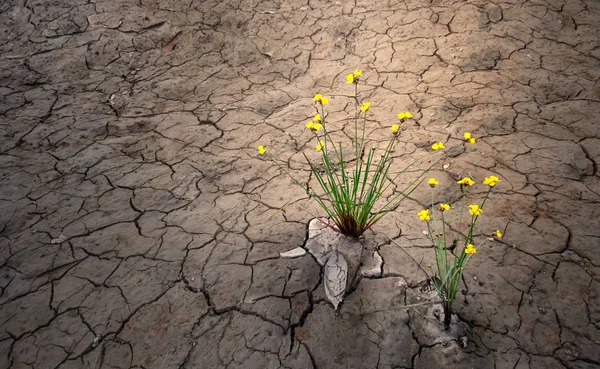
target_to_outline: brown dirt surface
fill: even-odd
[[[24,369],[359,368],[449,368],[588,369],[600,367],[600,60],[600,2],[596,0],[408,0],[404,1],[134,0],[3,0],[0,4],[0,368]],[[311,255],[281,260],[278,253],[304,246],[309,219],[323,215],[311,200],[255,148],[261,144],[303,181],[310,178],[301,151],[316,159],[315,144],[303,126],[315,113],[312,97],[317,92],[330,96],[328,123],[337,138],[348,141],[354,131],[346,118],[354,111],[345,75],[358,68],[364,71],[360,86],[363,100],[372,102],[368,124],[369,145],[382,145],[398,112],[409,110],[416,118],[404,127],[395,155],[394,167],[426,152],[433,141],[455,144],[465,130],[478,140],[438,167],[439,197],[453,204],[459,199],[455,181],[468,174],[479,180],[491,174],[500,177],[479,224],[484,234],[500,228],[506,237],[485,245],[471,260],[455,304],[456,322],[466,340],[438,331],[429,308],[407,309],[403,306],[432,295],[422,266],[432,261],[433,251],[415,214],[427,204],[429,193],[424,187],[365,235],[371,255],[376,249],[383,260],[382,273],[363,279],[336,312],[324,299],[321,269]],[[480,184],[472,198],[476,200],[485,190]]]

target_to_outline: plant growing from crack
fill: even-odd
[[[295,183],[303,188],[309,196],[317,202],[334,224],[334,229],[345,235],[358,238],[398,205],[412,193],[424,179],[428,171],[440,160],[453,150],[448,151],[422,171],[418,177],[410,182],[404,189],[392,195],[380,204],[378,202],[391,188],[399,177],[415,166],[431,153],[426,154],[414,160],[396,174],[391,174],[392,153],[400,135],[402,123],[414,117],[409,111],[398,114],[399,124],[395,124],[390,127],[390,137],[383,154],[377,155],[375,148],[366,150],[365,135],[368,114],[370,109],[371,102],[361,102],[358,92],[358,87],[363,71],[357,70],[346,76],[346,81],[354,86],[354,94],[350,97],[354,103],[354,158],[349,159],[343,155],[342,143],[335,144],[328,128],[327,97],[317,93],[313,98],[317,111],[313,119],[305,125],[314,137],[316,150],[321,153],[322,164],[317,165],[303,153],[313,175],[320,187],[320,191],[316,191],[306,184],[300,182],[270,156],[269,157],[280,169],[289,175]],[[443,143],[439,142],[432,146],[433,152],[445,147]],[[262,145],[258,147],[259,153],[264,155],[268,150]]]
[[[465,206],[465,200],[469,188],[476,183],[470,178],[465,177],[457,182],[461,189],[461,205],[458,228],[453,243],[448,242],[446,223],[444,213],[450,210],[451,206],[445,203],[440,203],[437,209],[441,219],[441,229],[437,229],[434,206],[435,202],[435,187],[439,184],[434,178],[430,178],[428,182],[432,190],[432,196],[431,215],[428,209],[421,210],[418,214],[420,220],[425,221],[427,225],[428,235],[434,246],[436,266],[436,270],[432,272],[432,282],[443,305],[445,330],[449,328],[451,321],[452,308],[464,270],[471,256],[475,254],[478,248],[491,238],[486,238],[475,247],[473,237],[476,222],[481,214],[492,189],[500,181],[496,176],[486,177],[483,183],[489,187],[480,206],[474,203],[468,205],[470,217],[468,224],[468,230],[461,241],[461,231]],[[464,134],[464,142],[475,143],[474,139],[469,132]],[[503,235],[497,230],[490,235],[499,238]],[[448,246],[461,244],[461,248]],[[454,250],[460,250],[456,254]]]

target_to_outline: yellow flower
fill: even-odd
[[[313,120],[317,122],[321,122],[322,121],[321,116],[322,115],[318,114],[314,116]]]
[[[432,188],[439,184],[440,183],[433,178],[429,178],[428,183]]]
[[[498,177],[495,176],[485,177],[483,184],[485,184],[491,187],[493,187],[500,181]]]
[[[468,254],[475,254],[476,252],[476,248],[472,245],[474,244],[469,243],[466,247],[465,249],[465,253]]]
[[[316,148],[317,151],[321,151],[324,147],[325,143],[324,141],[319,141],[319,143]]]
[[[500,230],[496,230],[496,231],[492,233],[492,236],[499,238],[503,237],[502,236],[502,232],[501,234]]]
[[[457,184],[461,185],[472,186],[475,182],[471,179],[468,177],[464,177],[464,178],[458,181],[457,180]]]
[[[417,215],[419,216],[420,220],[429,221],[430,219],[430,217],[427,209],[420,211]]]
[[[392,125],[390,129],[393,134],[396,135],[397,135],[400,127],[398,126],[400,125],[395,124],[393,125]]]
[[[398,114],[398,119],[400,119],[402,121],[412,118],[413,116],[410,112],[406,111],[408,112],[402,112]]]
[[[471,215],[479,215],[482,213],[482,209],[476,204],[473,204],[469,205],[469,211]]]
[[[314,121],[309,121],[305,126],[313,132],[315,132],[319,130],[322,126],[322,124],[313,122]]]
[[[369,102],[365,102],[361,107],[361,111],[364,112],[368,111],[371,103]]]
[[[470,132],[465,132],[463,136],[464,141],[468,143],[473,144],[475,143],[475,138],[472,137]]]
[[[439,206],[439,210],[442,212],[450,209],[450,205],[449,204],[441,203]]]
[[[313,99],[315,101],[320,104],[324,105],[328,104],[328,99],[324,96],[320,94],[316,94]]]
[[[266,150],[264,146],[263,145],[259,145],[261,146],[258,146],[258,150],[259,154],[263,155],[264,154],[266,153]]]
[[[362,75],[362,71],[360,70],[355,70],[353,73],[346,76],[346,79],[348,83],[353,83],[357,84],[358,83],[360,78],[358,78]]]
[[[441,142],[437,142],[432,145],[432,149],[435,151],[437,151],[437,150],[445,148],[444,144]]]

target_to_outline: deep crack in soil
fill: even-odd
[[[600,160],[600,2],[595,0],[415,1],[161,1],[5,0],[0,8],[0,368],[64,369],[133,368],[300,368],[526,368],[587,369],[600,367],[600,183],[598,167]],[[454,181],[468,174],[479,180],[491,174],[500,177],[479,223],[484,234],[501,228],[506,237],[483,248],[471,260],[455,305],[456,318],[465,328],[465,338],[440,335],[428,305],[408,311],[404,305],[424,301],[427,276],[421,267],[433,262],[433,253],[414,214],[430,201],[428,189],[419,190],[366,234],[367,248],[384,258],[380,277],[363,279],[337,312],[326,302],[319,265],[309,254],[296,259],[279,259],[279,253],[304,245],[308,220],[321,213],[303,191],[255,150],[261,143],[298,178],[316,184],[300,152],[317,155],[304,123],[315,113],[312,97],[316,92],[331,96],[329,124],[336,138],[349,141],[354,131],[346,119],[354,112],[344,75],[357,68],[365,70],[360,83],[361,96],[372,103],[368,124],[369,145],[380,145],[398,112],[409,110],[416,118],[402,133],[392,169],[425,152],[433,141],[450,142],[469,130],[478,142],[450,158],[432,174],[440,181],[438,199],[454,205],[460,196]]]

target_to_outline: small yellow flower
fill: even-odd
[[[482,213],[482,209],[476,204],[473,204],[469,205],[469,211],[471,215],[479,215]]]
[[[305,125],[307,129],[309,129],[313,132],[315,132],[319,130],[322,126],[322,124],[313,122],[312,120]]]
[[[364,112],[368,111],[371,103],[369,102],[365,102],[361,107],[361,111]]]
[[[435,151],[437,151],[437,150],[445,148],[444,144],[441,142],[437,142],[432,145],[432,149]]]
[[[266,153],[266,149],[263,145],[259,145],[261,146],[258,146],[258,150],[259,154],[263,155],[264,154]]]
[[[359,82],[360,78],[358,78],[362,75],[362,71],[360,70],[355,70],[353,73],[346,76],[346,79],[348,83],[353,83],[357,84]]]
[[[423,210],[421,210],[417,215],[419,216],[420,220],[429,221],[430,219],[429,213],[427,209]]]
[[[475,254],[476,252],[476,248],[472,245],[474,244],[469,243],[466,247],[465,249],[465,253],[468,254]]]
[[[435,186],[439,184],[440,183],[433,178],[429,178],[428,183],[433,189]]]
[[[402,112],[398,114],[398,119],[400,119],[402,121],[412,118],[413,116],[410,112],[406,111],[408,112]]]
[[[324,105],[328,104],[328,99],[324,96],[320,94],[316,94],[313,99],[315,101],[320,104]]]
[[[462,185],[471,186],[475,183],[472,179],[468,177],[464,177],[464,178],[458,181],[457,180],[457,184]]]
[[[502,238],[502,232],[501,234],[500,230],[496,230],[496,231],[492,233],[492,236],[499,238]]]
[[[500,181],[498,177],[495,176],[485,177],[483,184],[490,186],[488,187],[493,187]]]
[[[441,212],[446,211],[450,209],[450,205],[448,204],[442,203],[439,205],[439,209]]]
[[[319,143],[316,148],[317,151],[321,151],[324,147],[325,143],[324,141],[319,141]]]
[[[475,143],[475,138],[472,137],[470,132],[465,132],[463,136],[463,140],[468,143],[473,144]]]
[[[322,115],[318,114],[314,116],[313,120],[317,122],[321,122],[322,121],[321,116]]]

